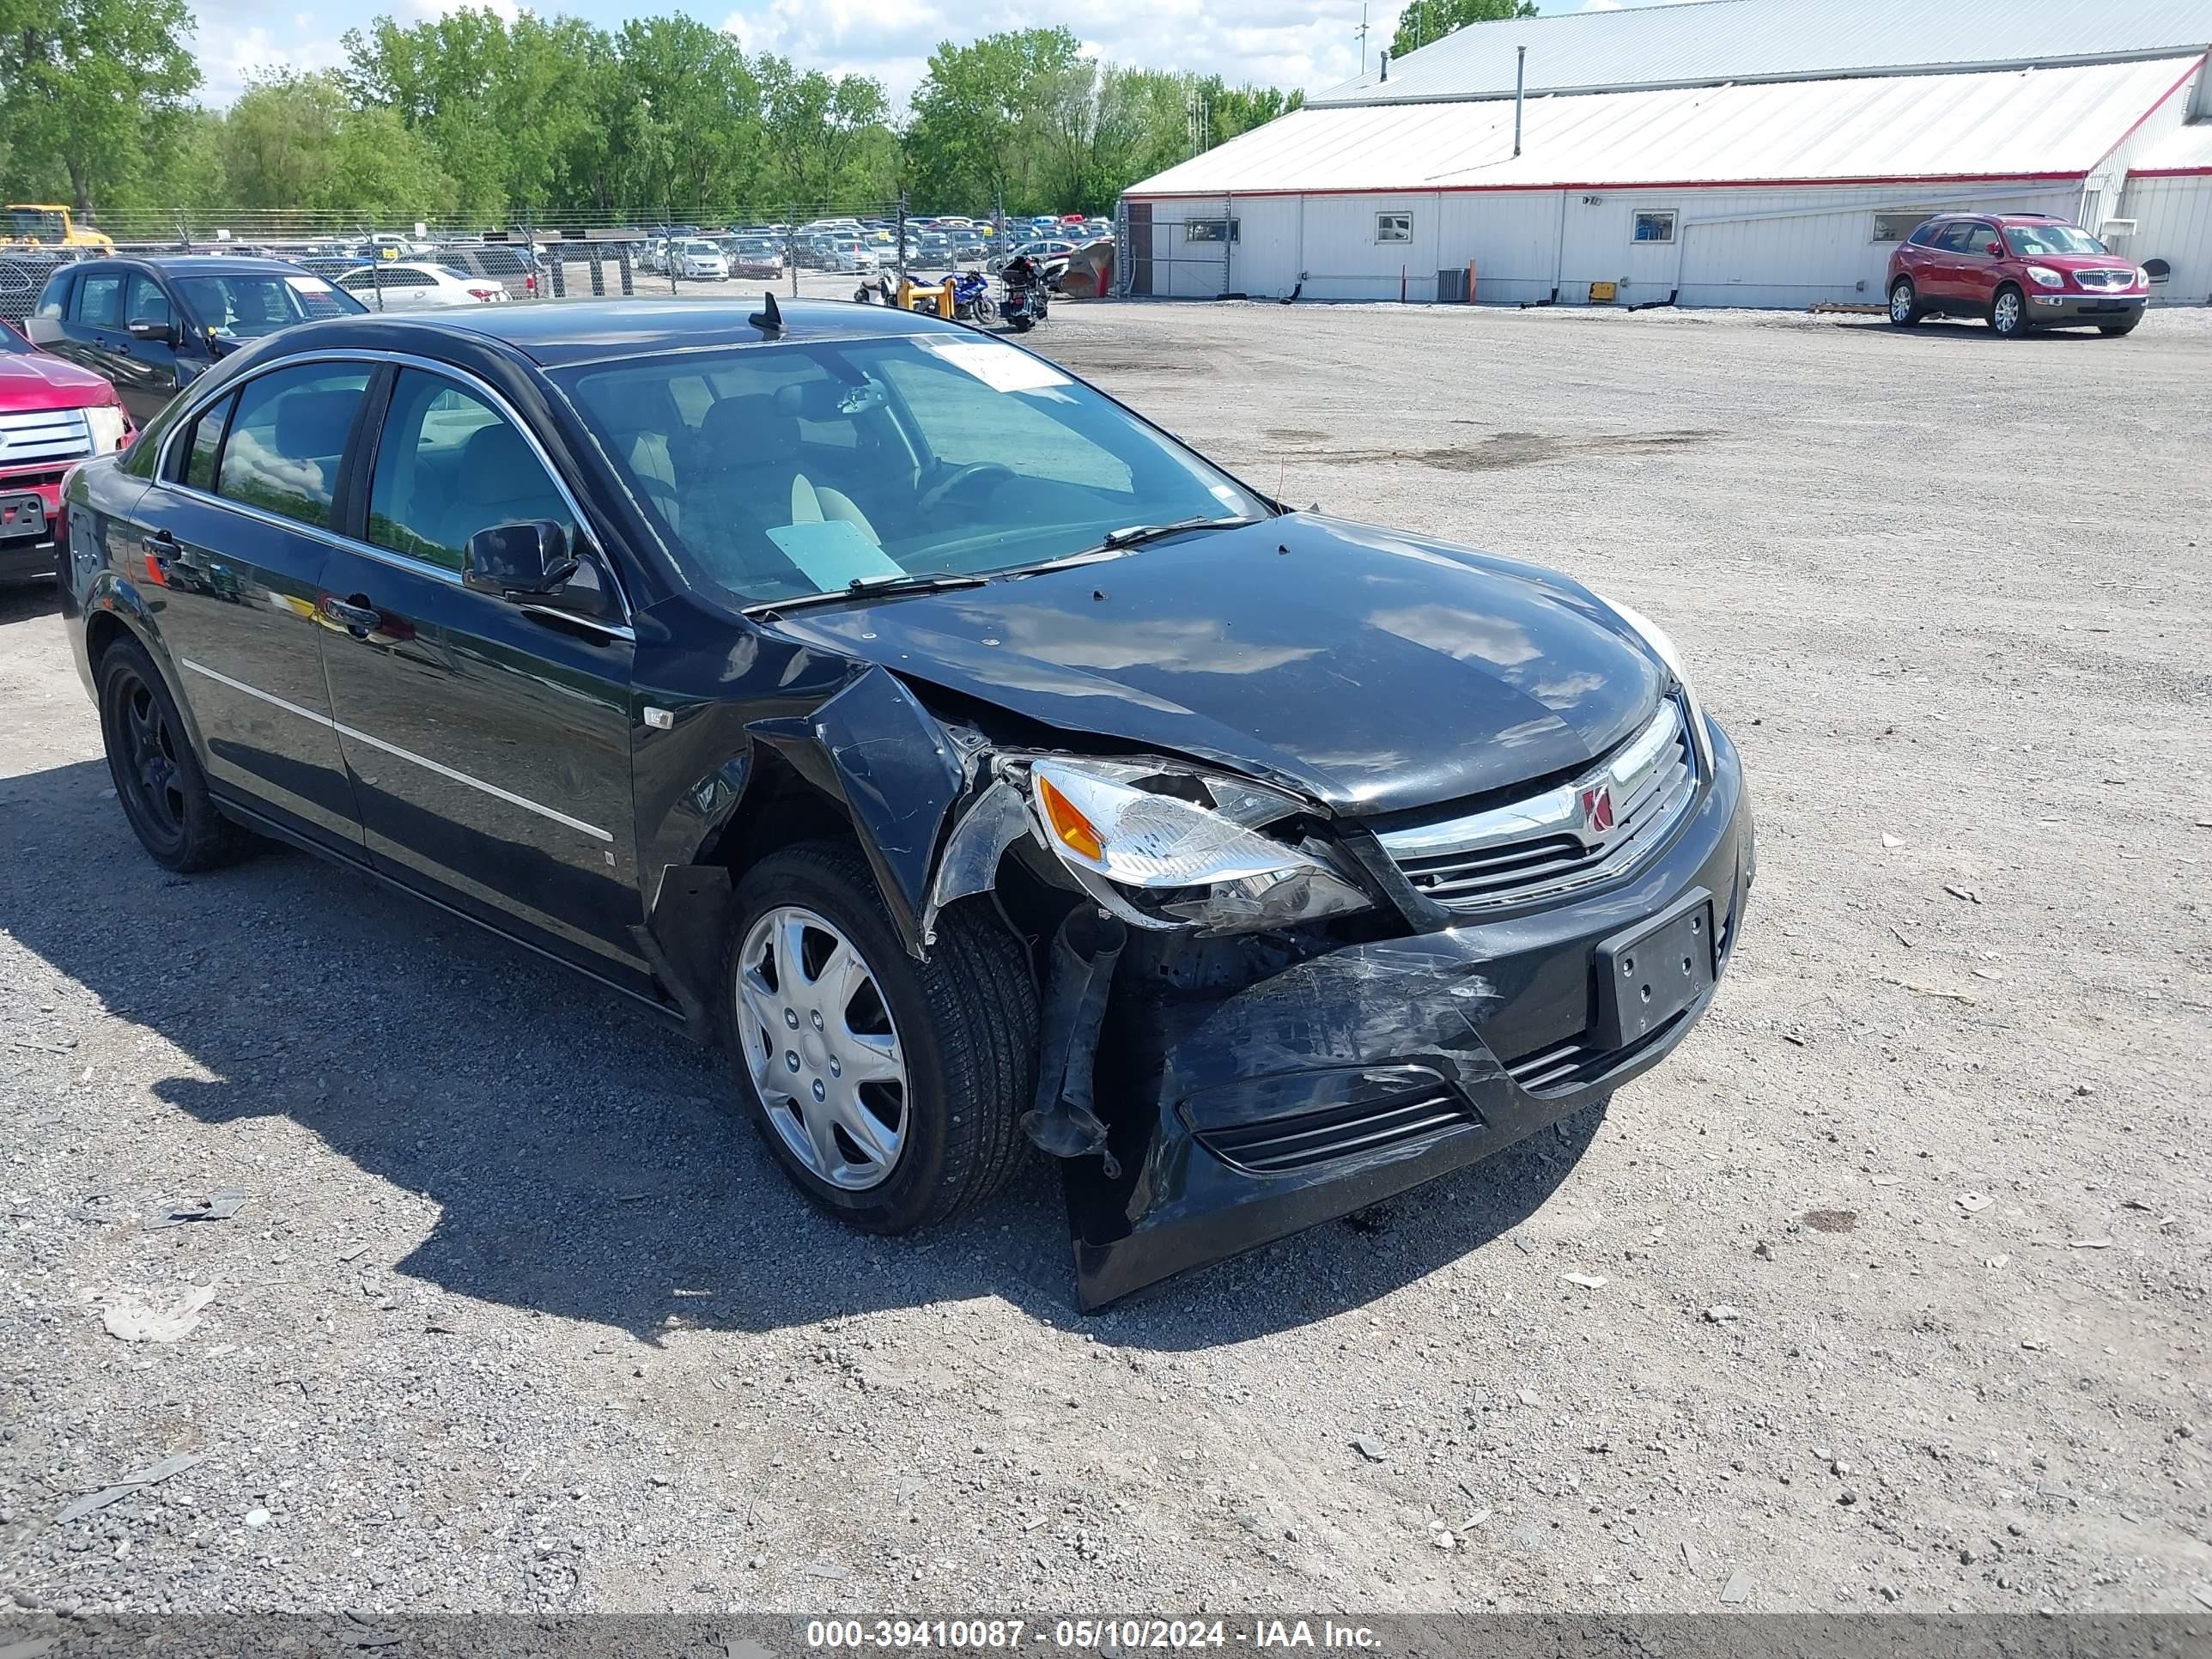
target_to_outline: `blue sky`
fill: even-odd
[[[1146,65],[1218,72],[1228,79],[1319,89],[1358,72],[1361,0],[1311,0],[1292,6],[1278,0],[1117,0],[1117,3],[1070,8],[1071,26],[1103,57]],[[771,51],[842,71],[861,71],[882,80],[902,112],[936,43],[1054,21],[1053,15],[1002,0],[574,0],[532,9],[576,14],[608,27],[628,17],[680,9],[738,35],[749,51]],[[204,100],[227,105],[256,69],[280,65],[317,70],[343,62],[342,34],[385,12],[410,21],[448,10],[456,0],[326,0],[314,9],[287,9],[286,0],[195,0]],[[1398,10],[1398,0],[1370,0],[1371,50],[1387,42]],[[1550,0],[1547,12],[1584,9],[1585,0]],[[517,0],[489,0],[494,9],[513,15]],[[1588,0],[1588,9],[1617,9],[1617,0]]]

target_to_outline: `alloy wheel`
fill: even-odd
[[[185,833],[186,809],[175,735],[154,690],[137,675],[125,672],[114,691],[121,753],[118,777],[157,839],[180,842]]]
[[[2014,332],[2019,326],[2021,319],[2022,301],[2017,294],[2008,290],[1996,296],[1993,314],[1993,322],[1998,332],[2007,334]]]
[[[1912,289],[1906,284],[1900,283],[1892,291],[1889,308],[1891,319],[1896,323],[1902,324],[1911,320],[1913,307]]]
[[[808,1170],[831,1185],[848,1191],[867,1191],[890,1178],[905,1144],[908,1101],[908,1072],[897,1031],[880,986],[857,948],[837,926],[811,909],[783,905],[757,918],[741,944],[735,981],[736,1010],[749,1073],[770,1123],[790,1152]]]

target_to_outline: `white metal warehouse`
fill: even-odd
[[[2153,272],[2160,303],[2212,303],[2212,0],[1705,0],[1694,3],[1569,14],[1471,26],[1312,100],[1303,108],[1134,185],[1124,196],[1123,287],[1138,295],[1460,299],[1471,267],[1478,301],[1584,303],[1614,283],[1618,303],[1796,307],[1823,301],[1879,303],[1891,247],[1930,212],[1957,208],[2051,212],[2079,222]]]

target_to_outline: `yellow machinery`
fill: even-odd
[[[94,248],[112,252],[114,246],[112,239],[100,231],[76,227],[70,209],[55,204],[7,204],[0,210],[0,246],[51,246]]]
[[[948,320],[954,316],[955,304],[951,285],[947,283],[921,284],[907,278],[901,281],[896,294],[896,303],[900,308],[918,312],[927,311]]]

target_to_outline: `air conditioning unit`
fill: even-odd
[[[2109,218],[2103,221],[2098,230],[2099,236],[2108,241],[2127,238],[2134,234],[2137,227],[2137,221],[2126,218]]]

